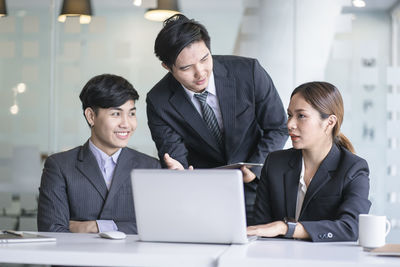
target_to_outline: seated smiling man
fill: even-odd
[[[45,163],[41,180],[37,220],[39,231],[64,232],[76,232],[93,233],[117,230],[130,234],[137,233],[130,177],[131,170],[137,168],[161,168],[158,160],[142,153],[126,147],[130,138],[137,127],[135,102],[139,97],[138,93],[128,81],[118,75],[104,74],[91,78],[81,91],[80,95],[84,116],[91,129],[91,136],[85,144],[68,151],[55,154],[49,157]],[[184,168],[172,158],[167,166],[175,169]]]

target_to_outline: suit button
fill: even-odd
[[[327,235],[327,237],[331,239],[333,236],[333,235],[330,231]]]

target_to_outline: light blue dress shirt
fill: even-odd
[[[103,175],[104,181],[109,191],[112,183],[113,175],[119,156],[121,152],[121,148],[111,156],[109,156],[93,144],[89,138],[89,147],[94,156]],[[114,231],[118,230],[117,226],[113,220],[96,220],[98,226],[99,232]]]

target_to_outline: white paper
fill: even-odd
[[[38,41],[25,41],[27,42],[23,42],[23,57],[30,58],[35,58],[39,57],[39,45]]]
[[[0,58],[13,58],[15,55],[16,46],[15,48],[15,42],[11,41],[1,41],[0,44]]]
[[[92,33],[104,33],[106,29],[106,23],[107,21],[105,17],[101,17],[95,16],[91,18],[91,21],[89,25],[89,32]]]
[[[39,19],[40,18],[31,16],[27,16],[23,18],[23,32],[26,33],[38,33],[39,31]]]
[[[121,42],[116,42],[114,45],[114,55],[116,59],[129,59],[131,56],[131,46],[130,42],[126,41],[119,41]]]
[[[81,51],[81,47],[80,42],[76,41],[77,42],[65,42],[64,45],[63,56],[65,59],[72,60],[76,60],[80,59]]]
[[[34,82],[38,81],[39,73],[39,71],[38,66],[34,65],[26,65],[22,67],[22,80],[25,82]]]
[[[15,17],[9,16],[8,16],[0,19],[0,33],[14,33],[15,31]]]

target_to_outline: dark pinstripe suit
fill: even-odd
[[[147,96],[147,107],[148,123],[158,150],[159,158],[163,158],[164,153],[168,153],[175,159],[181,162],[186,169],[190,164],[197,168],[211,168],[237,162],[250,162],[263,163],[268,153],[282,148],[287,139],[286,120],[286,114],[280,98],[270,77],[256,59],[233,56],[213,56],[213,70],[217,95],[221,111],[224,130],[224,149],[221,149],[204,121],[188,97],[180,83],[169,73],[153,87]],[[251,211],[255,198],[255,189],[256,183],[245,184],[245,192],[247,211]],[[261,168],[252,171],[260,175]]]
[[[41,180],[37,221],[39,231],[69,232],[69,220],[85,221],[94,220],[114,220],[119,230],[129,234],[137,233],[132,194],[130,175],[131,170],[135,168],[161,168],[158,160],[129,148],[123,148],[120,155],[116,166],[110,191],[108,191],[103,177],[95,158],[86,141],[84,145],[65,152],[58,153],[51,156],[46,160]]]

